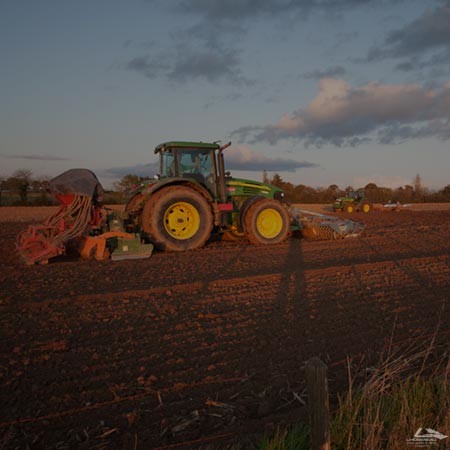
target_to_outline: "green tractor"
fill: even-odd
[[[352,213],[356,211],[361,211],[365,213],[369,213],[372,209],[372,204],[366,199],[364,190],[359,190],[355,191],[351,190],[347,192],[346,196],[337,198],[332,206],[334,211],[340,211],[348,213]]]
[[[256,244],[275,244],[283,241],[289,236],[291,220],[287,208],[283,203],[284,193],[277,187],[255,181],[233,178],[226,172],[223,153],[231,142],[222,146],[217,143],[189,142],[172,141],[158,145],[155,149],[160,158],[160,173],[152,180],[143,182],[133,193],[125,208],[126,218],[125,224],[128,231],[140,230],[160,250],[179,251],[188,250],[203,246],[214,231],[231,238],[237,239],[244,237]]]

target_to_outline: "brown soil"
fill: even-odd
[[[450,319],[445,303],[450,297],[450,210],[381,212],[353,216],[368,225],[364,236],[337,241],[307,242],[296,237],[276,246],[258,246],[233,242],[211,242],[204,248],[184,253],[157,253],[147,260],[103,262],[57,258],[47,265],[24,266],[13,251],[15,235],[26,227],[25,223],[5,222],[0,224],[3,255],[0,265],[1,389],[0,448],[67,449],[106,449],[195,448],[208,445],[213,449],[236,438],[241,440],[305,418],[305,408],[297,397],[304,398],[303,365],[312,356],[320,356],[329,366],[330,390],[333,394],[345,386],[346,356],[373,362],[392,340],[397,345],[437,333],[438,341],[448,342]]]
[[[4,206],[0,208],[0,222],[37,222],[42,221],[52,214],[57,211],[58,207],[52,206],[26,207],[14,206]],[[400,210],[421,211],[431,211],[450,210],[450,203],[419,203],[417,204],[408,204],[405,208],[401,207]],[[314,212],[325,214],[332,212],[332,208],[331,205],[323,204],[296,204],[295,206],[302,209]],[[123,211],[125,205],[107,205],[108,208],[119,211]],[[393,212],[388,209],[383,208],[381,204],[377,204],[373,206],[386,212]]]

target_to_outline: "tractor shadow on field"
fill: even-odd
[[[302,238],[296,235],[287,241],[288,247],[283,266],[280,267],[281,273],[280,281],[277,294],[275,300],[275,306],[279,315],[279,319],[293,319],[292,313],[295,317],[300,310],[298,309],[302,302],[302,298],[306,288],[306,284],[304,272],[304,262],[302,246]]]
[[[278,269],[280,272],[280,280],[273,301],[273,314],[266,326],[272,331],[272,344],[270,350],[270,359],[281,361],[283,357],[281,355],[287,352],[291,354],[299,351],[298,345],[301,341],[301,325],[303,318],[305,306],[306,284],[302,237],[295,235],[286,242],[287,247],[283,263]]]

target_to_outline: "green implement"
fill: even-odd
[[[130,239],[118,237],[115,242],[111,243],[113,250],[111,254],[111,260],[116,261],[131,259],[138,259],[147,258],[151,256],[154,246],[150,243],[143,243],[141,238],[139,234],[135,234],[134,238]]]

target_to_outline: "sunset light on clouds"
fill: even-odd
[[[17,169],[31,169],[35,175],[54,176],[71,167],[90,167],[107,186],[125,174],[157,170],[153,148],[161,142],[172,140],[233,141],[233,145],[226,153],[228,168],[237,176],[260,179],[263,170],[299,185],[326,186],[334,183],[343,187],[368,180],[388,185],[411,181],[418,172],[426,186],[438,189],[449,183],[450,155],[450,5],[449,1],[387,0],[288,1],[284,0],[164,0],[52,2],[45,0],[38,2],[4,2],[0,8],[0,51],[2,55],[0,125],[0,176],[7,176]]]

